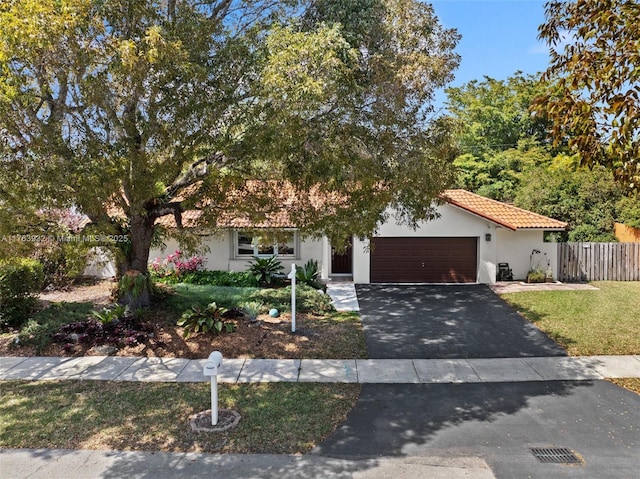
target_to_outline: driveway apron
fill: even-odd
[[[534,325],[524,319],[511,307],[494,294],[487,285],[356,285],[369,357],[373,359],[434,359],[563,356],[567,353]]]

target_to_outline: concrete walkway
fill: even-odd
[[[599,290],[599,288],[587,283],[563,283],[559,282],[549,283],[529,283],[518,281],[512,282],[497,282],[489,286],[496,294],[501,294],[521,292],[540,291],[560,291]]]
[[[397,359],[337,360],[302,359],[225,359],[218,380],[222,383],[280,382],[322,382],[398,384],[511,382],[565,380],[595,380],[607,378],[640,377],[640,356],[586,356],[582,357],[543,357],[476,359]],[[170,382],[201,382],[209,380],[203,374],[204,360],[192,360],[177,358],[148,358],[105,356],[83,357],[0,357],[0,380],[75,380]]]
[[[341,282],[331,282],[327,283],[327,293],[331,298],[333,304],[337,311],[359,311],[360,309],[356,292],[355,286],[353,282]]]

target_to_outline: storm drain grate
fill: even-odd
[[[582,462],[574,453],[574,452],[567,448],[531,448],[532,453],[540,462],[545,463],[579,464]]]

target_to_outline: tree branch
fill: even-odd
[[[216,6],[212,10],[212,12],[209,18],[212,20],[220,20],[225,17],[232,3],[232,0],[223,0]]]
[[[148,208],[148,213],[150,218],[154,219],[171,214],[173,215],[178,229],[183,229],[182,216],[183,209],[180,202],[171,202],[171,203],[152,205]]]
[[[211,165],[219,168],[223,166],[228,162],[228,158],[221,152],[217,152],[207,157],[200,159],[191,164],[187,170],[169,186],[165,190],[164,194],[171,198],[175,196],[180,190],[208,176],[211,170]]]

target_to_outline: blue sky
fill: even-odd
[[[537,39],[537,28],[544,20],[544,0],[431,0],[436,15],[445,27],[457,29],[462,36],[456,50],[461,56],[461,63],[450,86],[460,86],[474,79],[482,79],[484,75],[497,79],[505,79],[519,70],[532,74],[546,70],[549,58],[546,46]],[[441,104],[447,98],[442,91],[437,96],[436,104]]]

